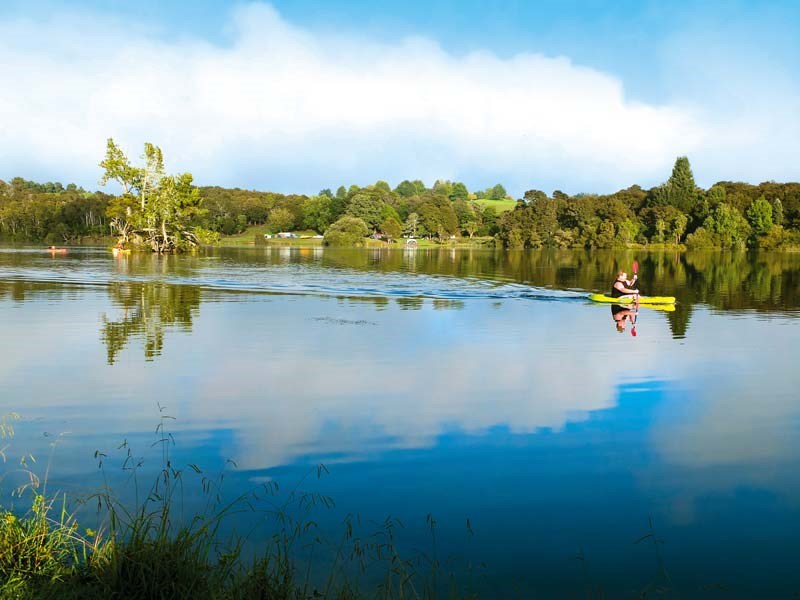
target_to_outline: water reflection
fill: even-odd
[[[615,268],[629,266],[633,256],[623,253],[502,253],[490,251],[341,251],[263,248],[222,250],[182,257],[135,256],[115,262],[103,251],[72,252],[62,260],[0,252],[0,317],[5,341],[0,377],[4,404],[26,416],[18,441],[39,456],[49,441],[41,432],[73,431],[53,459],[54,486],[70,477],[78,489],[96,472],[92,452],[117,447],[122,439],[151,440],[158,399],[168,405],[180,451],[188,462],[213,466],[231,457],[240,465],[230,493],[271,477],[286,483],[318,460],[331,466],[330,490],[340,508],[374,518],[398,513],[423,522],[426,512],[472,518],[498,588],[521,574],[533,585],[575,580],[564,564],[583,545],[599,573],[617,573],[622,596],[640,571],[629,560],[651,514],[668,542],[669,566],[684,581],[696,581],[698,560],[708,580],[743,579],[758,590],[758,572],[745,568],[755,554],[777,565],[800,526],[799,408],[797,404],[798,257],[721,254],[638,256],[644,290],[678,297],[678,305],[661,310],[639,307],[636,337],[616,334],[615,308],[586,301],[585,291],[606,289]],[[724,548],[709,548],[707,540],[725,539]]]
[[[193,319],[198,314],[200,303],[200,290],[194,286],[153,283],[112,283],[108,288],[108,293],[114,306],[120,310],[116,317],[109,318],[107,314],[102,315],[101,339],[106,346],[108,364],[114,364],[118,354],[132,338],[142,340],[145,359],[149,361],[160,355],[163,347],[165,330],[173,328],[186,332],[191,331]]]
[[[464,301],[462,300],[447,299],[441,298],[434,298],[432,301],[433,308],[436,310],[459,310],[464,308]]]
[[[635,307],[612,304],[611,307],[611,313],[617,333],[624,333],[626,328],[626,322],[631,324],[631,333],[634,337],[636,334],[636,318],[638,315],[638,307]]]
[[[195,255],[158,257],[139,253],[113,261],[107,250],[73,250],[62,260],[54,261],[40,252],[0,251],[0,277],[4,281],[15,280],[84,284],[101,284],[120,279],[157,280],[197,285],[206,288],[277,292],[327,294],[337,296],[416,296],[458,299],[465,297],[546,297],[545,291],[568,292],[606,291],[616,271],[628,269],[634,259],[639,261],[640,287],[650,295],[675,295],[679,306],[670,319],[675,337],[685,337],[694,305],[705,304],[728,311],[743,310],[797,315],[800,298],[797,282],[800,271],[800,255],[788,253],[745,253],[727,252],[645,253],[638,251],[527,251],[509,252],[481,249],[442,249],[392,250],[380,248],[356,250],[269,246],[256,248],[207,249]]]
[[[399,297],[394,300],[402,310],[418,310],[423,306],[424,299],[420,297]]]

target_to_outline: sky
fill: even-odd
[[[718,181],[795,181],[800,179],[800,17],[800,2],[570,1],[389,0],[385,2],[314,0],[259,2],[77,0],[72,2],[3,0],[0,9],[0,179],[72,182],[96,190],[106,139],[112,137],[136,160],[146,140],[163,148],[168,170],[192,172],[198,184],[300,193],[385,180],[394,186],[404,179],[457,179],[476,191],[501,182],[516,197],[531,189],[608,193],[635,184],[649,187],[665,181],[677,156],[689,156],[698,184],[706,188]]]

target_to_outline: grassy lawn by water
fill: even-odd
[[[267,225],[255,225],[247,228],[244,232],[234,235],[221,237],[218,245],[225,247],[251,246],[258,245],[281,246],[312,247],[323,245],[323,240],[319,238],[312,238],[318,233],[312,230],[293,232],[302,237],[294,238],[275,238],[267,239],[263,237],[267,230]],[[458,237],[453,240],[447,240],[441,243],[434,239],[417,238],[416,248],[432,248],[455,247],[464,248],[493,246],[494,240],[491,236],[483,237],[476,236],[471,239],[467,237]],[[403,248],[407,247],[406,239],[396,240],[390,243],[381,240],[365,239],[365,247]],[[501,201],[488,201],[492,202],[503,202]]]

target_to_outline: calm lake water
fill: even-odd
[[[107,249],[72,249],[63,257],[36,249],[0,249],[0,413],[20,413],[0,487],[5,502],[23,474],[13,471],[20,453],[35,454],[40,473],[49,465],[48,490],[85,494],[108,482],[129,498],[135,493],[122,466],[127,446],[144,461],[140,475],[145,480],[160,468],[160,446],[152,447],[162,405],[173,440],[173,463],[193,463],[211,472],[225,471],[224,492],[231,497],[267,482],[319,492],[334,498],[337,507],[315,509],[319,530],[336,535],[346,514],[360,515],[364,529],[393,515],[404,523],[397,542],[410,552],[433,552],[428,514],[435,518],[435,553],[461,573],[472,563],[475,588],[488,597],[584,598],[587,586],[601,586],[610,597],[628,597],[652,584],[669,586],[677,597],[787,598],[800,587],[800,255],[498,252],[489,250],[332,250],[270,247],[208,250],[193,256],[112,258]],[[643,291],[678,297],[674,312],[641,309],[635,335],[617,331],[609,307],[586,301],[587,291],[607,291],[617,269],[627,269],[638,258]],[[184,492],[188,512],[204,504],[198,487]],[[239,515],[236,527],[245,531],[254,515]],[[316,465],[323,463],[329,472],[318,479]],[[93,453],[106,453],[102,471]],[[664,544],[653,546],[650,526]]]

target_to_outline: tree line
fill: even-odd
[[[782,183],[768,182],[757,185],[727,181],[716,183],[706,191],[696,185],[688,159],[680,156],[676,161],[671,176],[664,184],[645,190],[636,185],[609,195],[579,194],[572,197],[557,190],[550,196],[539,190],[528,190],[514,210],[502,216],[499,225],[498,238],[507,248],[622,248],[637,244],[684,245],[695,248],[753,248],[776,249],[800,246],[800,183]]]
[[[753,247],[775,249],[800,246],[800,183],[763,183],[759,185],[722,181],[705,190],[696,185],[687,157],[679,157],[667,182],[647,190],[636,185],[612,194],[566,194],[558,190],[549,195],[536,189],[528,190],[511,211],[502,212],[490,200],[511,200],[502,184],[472,193],[463,182],[438,180],[429,188],[420,180],[404,180],[393,188],[384,180],[362,187],[354,185],[322,190],[316,195],[285,194],[223,187],[195,187],[191,174],[166,175],[160,148],[145,143],[142,166],[134,166],[112,139],[108,141],[101,184],[115,180],[123,193],[113,195],[98,191],[87,192],[73,184],[50,183],[40,184],[17,177],[6,183],[0,180],[0,239],[4,241],[42,241],[49,244],[77,242],[85,237],[115,235],[122,244],[145,246],[157,252],[172,252],[245,231],[251,225],[265,225],[271,232],[307,230],[325,235],[325,242],[334,245],[359,245],[372,233],[392,241],[406,235],[444,241],[454,236],[490,236],[507,248],[617,248],[640,244],[679,245],[701,248]]]
[[[429,188],[421,181],[404,180],[393,189],[384,180],[363,187],[356,185],[340,186],[334,191],[325,188],[315,195],[291,195],[214,187],[200,188],[205,208],[209,211],[207,227],[226,235],[243,232],[248,226],[265,224],[272,232],[302,230],[310,230],[325,235],[332,242],[337,232],[346,238],[353,233],[353,243],[373,233],[379,233],[389,239],[397,239],[403,235],[441,239],[457,234],[468,236],[491,236],[498,232],[498,210],[492,206],[482,206],[475,202],[479,195],[482,199],[507,199],[507,191],[499,184],[478,193],[471,193],[463,183],[440,180]],[[335,240],[345,244],[348,239]]]
[[[74,242],[86,237],[109,235],[107,210],[111,196],[101,192],[88,192],[74,184],[48,183],[40,184],[17,177],[6,183],[0,179],[0,240],[11,242],[18,241],[42,241],[48,244]]]

